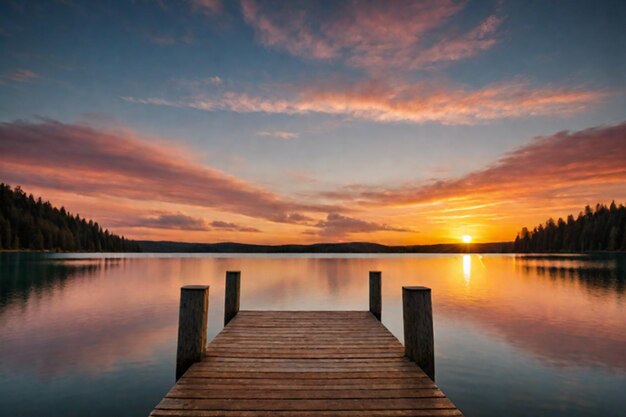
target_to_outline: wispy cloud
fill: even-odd
[[[193,8],[207,14],[213,15],[221,13],[223,9],[223,5],[221,0],[189,0]]]
[[[181,34],[150,33],[146,33],[142,36],[149,42],[161,46],[171,46],[180,44],[184,44],[188,45],[195,42],[195,38],[193,34],[189,29],[185,33]]]
[[[480,208],[488,206],[490,202],[509,202],[517,199],[547,201],[574,190],[587,190],[587,195],[600,195],[604,189],[614,184],[626,184],[626,122],[613,126],[599,127],[573,132],[565,131],[534,139],[531,143],[506,154],[492,164],[459,178],[435,181],[429,184],[408,184],[402,187],[381,189],[367,186],[352,186],[340,191],[325,193],[324,197],[354,202],[365,206],[374,205],[395,206],[416,204],[448,200],[460,200],[471,201]]]
[[[171,80],[175,83],[182,86],[195,88],[199,87],[210,86],[217,87],[223,84],[224,80],[219,76],[215,75],[215,76],[204,77],[190,78],[178,78]]]
[[[16,184],[29,184],[59,189],[85,195],[106,195],[129,199],[169,202],[209,208],[277,222],[297,223],[301,219],[308,218],[305,212],[326,212],[339,209],[335,206],[301,203],[285,198],[265,189],[189,159],[179,147],[150,144],[155,139],[142,137],[129,130],[103,130],[84,125],[66,124],[50,120],[46,120],[35,123],[24,121],[0,123],[0,176],[6,181]],[[173,218],[164,218],[156,221],[167,221]]]
[[[150,35],[146,37],[149,41],[158,45],[165,46],[169,46],[177,44],[177,40],[174,36],[168,35]]]
[[[341,238],[354,233],[368,233],[384,231],[399,232],[416,232],[408,228],[395,227],[382,223],[371,222],[356,218],[346,216],[336,213],[330,213],[325,220],[321,220],[313,226],[321,230],[315,232],[319,235],[324,237]]]
[[[258,233],[262,232],[258,228],[241,225],[237,223],[218,220],[214,220],[208,223],[203,218],[191,216],[180,212],[171,213],[169,212],[159,212],[145,216],[140,216],[134,215],[126,216],[122,219],[115,220],[110,224],[115,227],[136,228],[147,228],[163,230],[200,231],[242,232],[253,233]]]
[[[74,196],[79,205],[91,204],[107,223],[130,231],[139,230],[140,236],[174,236],[177,230],[192,233],[240,232],[258,234],[260,225],[269,220],[266,233],[257,235],[269,239],[278,228],[296,240],[305,230],[309,238],[342,239],[355,235],[369,235],[370,239],[384,241],[387,236],[414,243],[414,225],[419,225],[420,239],[441,240],[442,228],[450,229],[453,236],[469,231],[502,239],[512,238],[520,224],[532,224],[538,215],[540,221],[555,211],[567,209],[566,214],[586,203],[626,198],[626,123],[571,132],[565,131],[537,138],[480,169],[459,177],[393,186],[355,185],[323,192],[317,191],[291,198],[273,192],[197,162],[182,148],[165,144],[162,139],[145,137],[124,129],[98,129],[88,126],[44,120],[36,122],[17,121],[0,124],[0,178],[7,182]],[[95,205],[104,200],[109,210],[116,209],[115,215],[107,214]],[[255,223],[240,222],[233,214],[255,218]],[[209,213],[213,220],[207,221],[204,213]]]
[[[295,55],[310,59],[327,60],[341,60],[352,66],[378,71],[389,69],[412,70],[435,64],[449,62],[471,57],[494,46],[496,42],[496,32],[503,18],[494,14],[486,16],[466,32],[457,33],[450,25],[450,19],[464,10],[467,2],[450,0],[402,1],[387,2],[365,1],[337,2],[327,11],[329,3],[312,1],[301,3],[288,2],[278,5],[272,2],[259,0],[242,0],[243,18],[253,27],[260,42],[267,46],[283,50]]]
[[[443,62],[457,61],[463,59],[469,58],[481,52],[492,48],[497,42],[495,34],[504,19],[495,15],[491,15],[486,18],[476,27],[468,32],[444,37],[440,40],[413,57],[401,57],[397,65],[408,65],[413,68],[432,65]]]
[[[241,232],[258,233],[261,231],[256,228],[252,227],[242,226],[236,223],[231,222],[219,221],[211,221],[210,226],[216,229],[227,231]]]
[[[196,231],[206,231],[211,230],[203,219],[190,216],[180,213],[159,213],[154,215],[123,220],[123,221],[115,223],[116,226],[149,228]]]
[[[276,138],[284,140],[294,139],[300,136],[299,135],[298,133],[289,131],[276,130],[274,131],[258,131],[257,130],[256,135],[262,137],[267,137]]]
[[[560,116],[571,115],[599,102],[607,96],[608,92],[578,88],[554,87],[534,87],[523,81],[514,81],[492,84],[473,90],[460,86],[431,83],[410,83],[374,81],[351,83],[310,83],[306,86],[289,86],[277,87],[270,93],[264,96],[232,91],[217,94],[178,99],[121,97],[126,101],[143,104],[172,106],[210,111],[224,110],[242,113],[255,112],[292,115],[316,113],[344,116],[380,122],[399,122],[416,123],[435,122],[445,124],[470,124],[499,119],[553,115]]]
[[[19,69],[12,72],[4,74],[5,75],[0,76],[0,83],[7,82],[19,82],[17,83],[28,82],[34,80],[40,77],[38,73],[28,69]]]

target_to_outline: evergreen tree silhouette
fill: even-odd
[[[539,225],[530,231],[525,227],[519,232],[514,242],[513,250],[520,253],[533,252],[622,251],[626,251],[626,207],[622,204],[617,205],[613,200],[608,207],[602,204],[597,204],[594,209],[588,204],[576,219],[571,215],[567,216],[567,221],[560,218],[555,222],[552,218],[548,219],[544,225]]]
[[[0,249],[20,249],[66,251],[139,251],[138,244],[104,230],[95,222],[91,220],[87,221],[78,215],[74,216],[63,207],[59,209],[54,207],[47,201],[43,201],[40,196],[36,200],[32,194],[28,195],[18,186],[13,189],[8,184],[0,183]]]

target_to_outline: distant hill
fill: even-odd
[[[44,201],[40,198],[35,199],[32,194],[28,195],[19,187],[12,189],[8,184],[0,183],[0,249],[21,250],[85,251],[106,252],[126,252],[139,251],[139,247],[136,243],[102,229],[98,224],[67,212],[63,207],[59,208],[53,207],[50,202]]]
[[[190,243],[163,241],[137,241],[142,251],[147,252],[217,253],[462,253],[467,252],[467,246],[463,244],[446,244],[399,246],[390,246],[365,242],[335,243],[322,243],[307,245],[257,245],[228,242],[214,243]],[[498,242],[494,243],[475,243],[470,246],[471,251],[475,253],[506,253],[512,251],[513,242]]]
[[[573,215],[568,216],[566,220],[559,218],[556,222],[551,217],[544,225],[540,225],[530,230],[524,227],[516,238],[513,247],[513,251],[522,253],[537,252],[580,252],[603,251],[626,251],[626,208],[622,203],[618,206],[613,201],[609,207],[598,203],[594,210],[588,205],[575,219]]]

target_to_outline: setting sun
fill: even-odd
[[[462,239],[463,242],[467,244],[471,243],[472,239],[473,238],[469,235],[463,235],[461,239]]]

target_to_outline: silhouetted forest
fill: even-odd
[[[613,201],[609,207],[599,204],[593,209],[588,205],[575,219],[573,215],[568,216],[566,220],[560,218],[556,221],[551,218],[543,225],[536,226],[532,231],[524,227],[516,238],[513,246],[514,252],[577,252],[600,251],[626,251],[626,207],[621,203],[618,207]]]
[[[28,195],[18,186],[14,190],[8,184],[0,183],[0,249],[19,249],[73,251],[139,251],[139,247],[136,243],[102,229],[98,224],[67,212],[63,207],[59,209],[52,206],[50,202],[34,198],[32,194]]]

